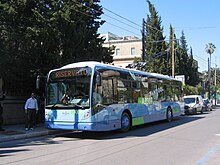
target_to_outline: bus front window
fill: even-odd
[[[81,108],[88,107],[89,105],[89,94],[90,80],[90,76],[83,76],[81,77],[76,77],[69,79],[62,79],[54,81],[50,81],[47,86],[47,93],[46,106],[49,108],[57,107],[56,108],[60,107],[64,108],[65,107],[74,107]]]

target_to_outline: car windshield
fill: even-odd
[[[210,103],[209,102],[209,100],[205,99],[204,102],[206,104]]]
[[[184,98],[184,103],[188,104],[193,103],[195,103],[195,98]]]

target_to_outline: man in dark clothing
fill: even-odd
[[[35,95],[36,94],[32,93],[30,98],[28,99],[27,100],[25,104],[25,108],[24,106],[25,110],[26,116],[25,131],[26,130],[30,129],[33,130],[33,127],[35,123],[36,118],[36,114],[38,111],[38,106],[37,99],[35,99]]]

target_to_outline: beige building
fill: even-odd
[[[103,45],[103,47],[110,47],[114,46],[115,48],[115,50],[113,56],[113,62],[115,66],[118,66],[125,67],[129,64],[133,63],[134,59],[141,59],[142,49],[142,41],[140,38],[133,36],[118,36],[109,32],[106,34],[102,34],[101,36],[106,39]]]

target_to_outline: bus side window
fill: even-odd
[[[123,103],[130,103],[132,98],[131,97],[131,90],[132,92],[131,86],[131,82],[127,80],[123,79],[118,79],[117,84],[117,92],[118,102]]]
[[[164,86],[163,84],[158,84],[158,99],[161,101],[165,101],[165,97]]]
[[[174,93],[175,97],[174,95],[175,101],[181,101],[180,96],[181,98],[181,89],[180,91],[179,87],[174,87],[173,90],[174,88]]]
[[[134,103],[138,103],[138,98],[142,96],[141,92],[140,83],[139,81],[133,81],[132,84],[132,90],[133,88],[132,93],[132,99]]]

